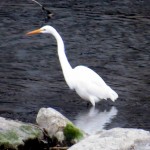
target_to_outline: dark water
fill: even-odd
[[[107,129],[115,127],[123,127],[140,128],[150,130],[150,65],[150,2],[142,0],[138,1],[120,0],[113,1],[107,0],[103,1],[99,0],[88,1],[78,0],[61,1],[55,0],[56,1],[41,0],[42,3],[54,12],[54,18],[48,23],[56,28],[64,40],[67,56],[72,66],[74,67],[81,64],[89,67],[97,72],[119,95],[119,99],[114,103],[107,101],[102,101],[96,105],[96,111],[86,107],[86,102],[82,100],[75,92],[70,91],[64,80],[58,59],[56,48],[56,43],[54,38],[48,35],[38,35],[30,37],[25,36],[26,32],[40,27],[44,25],[43,15],[39,7],[30,1],[21,0],[1,0],[0,3],[0,89],[0,115],[8,118],[17,119],[27,122],[35,122],[36,114],[41,107],[53,107],[62,113],[72,121],[81,127],[87,125],[87,130],[99,129],[103,126]]]

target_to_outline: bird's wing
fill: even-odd
[[[74,68],[74,73],[78,79],[83,80],[87,82],[92,82],[92,83],[97,85],[100,86],[105,86],[106,84],[102,78],[95,72],[91,69],[87,67],[83,66],[78,66]]]

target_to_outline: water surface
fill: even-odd
[[[89,67],[97,72],[118,94],[119,98],[115,103],[108,101],[102,101],[97,104],[92,117],[89,114],[91,107],[87,108],[87,103],[80,98],[75,92],[70,91],[64,80],[57,54],[55,39],[49,35],[39,35],[28,37],[25,34],[26,32],[44,25],[43,15],[39,7],[30,1],[14,1],[4,0],[0,2],[0,16],[1,20],[0,25],[0,115],[8,118],[17,119],[27,122],[35,122],[36,114],[41,107],[52,107],[56,109],[82,128],[86,118],[91,119],[94,124],[89,125],[90,129],[89,132],[95,128],[104,128],[109,129],[115,127],[123,127],[140,128],[150,130],[149,110],[150,104],[150,82],[149,78],[150,72],[150,29],[149,31],[150,23],[150,6],[148,1],[138,1],[134,2],[126,1],[85,1],[80,0],[74,1],[61,1],[55,0],[55,2],[46,0],[40,1],[48,8],[54,12],[54,16],[52,20],[47,23],[55,27],[62,37],[64,41],[66,49],[66,53],[70,63],[74,67],[81,64]],[[103,123],[102,125],[97,121],[101,119]],[[103,121],[104,117],[107,120]]]

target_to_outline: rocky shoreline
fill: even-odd
[[[36,122],[37,124],[24,123],[19,121],[6,119],[7,118],[0,117],[0,150],[58,150],[67,150],[65,149],[74,150],[80,150],[84,149],[89,150],[97,150],[101,149],[106,150],[150,150],[150,132],[140,129],[119,128],[115,128],[108,130],[101,130],[95,134],[89,135],[80,129],[76,127],[73,123],[60,113],[52,108],[41,108],[37,115]]]

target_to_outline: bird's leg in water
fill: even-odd
[[[88,109],[91,103],[89,102],[87,102],[87,107]]]
[[[90,96],[90,100],[91,104],[95,107],[95,97],[94,96]]]

